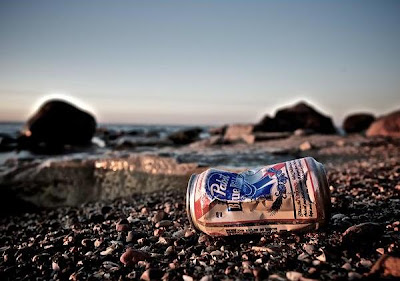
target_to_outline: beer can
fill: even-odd
[[[212,168],[198,174],[193,174],[189,180],[186,199],[187,214],[192,227],[209,235],[218,236],[286,231],[317,229],[329,219],[330,201],[329,188],[325,171],[323,165],[310,156],[246,171],[239,173]]]

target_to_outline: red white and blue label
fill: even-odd
[[[242,173],[237,173],[215,170],[210,171],[206,180],[205,189],[208,196],[213,199],[228,202],[248,202],[261,199],[266,200],[272,200],[271,190],[274,186],[276,191],[275,196],[282,196],[286,197],[286,183],[288,179],[286,175],[282,172],[281,167],[270,167],[266,169],[264,168],[254,170],[250,170]]]

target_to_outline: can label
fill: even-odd
[[[310,169],[306,157],[273,165],[237,173],[214,169],[210,169],[198,175],[194,183],[194,194],[192,203],[193,213],[192,219],[202,231],[222,235],[255,232],[265,232],[273,230],[289,230],[304,227],[304,224],[315,222],[318,217],[315,188],[314,184],[318,186],[317,178]]]

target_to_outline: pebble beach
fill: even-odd
[[[393,280],[398,273],[400,238],[400,140],[385,138],[367,138],[359,136],[335,137],[306,136],[260,142],[254,145],[241,144],[202,148],[203,155],[212,155],[212,151],[225,151],[226,155],[235,151],[248,152],[248,156],[264,147],[278,146],[285,149],[275,152],[275,162],[282,157],[290,158],[312,156],[324,164],[327,172],[331,195],[332,215],[325,227],[311,232],[293,232],[224,237],[212,237],[192,230],[185,212],[185,188],[170,189],[128,196],[111,200],[99,200],[72,207],[45,208],[26,213],[13,214],[0,219],[0,280],[219,280],[375,280],[382,279]],[[183,159],[192,160],[195,155],[199,155],[199,146],[194,145],[173,149]],[[307,140],[312,148],[302,150],[297,148]]]

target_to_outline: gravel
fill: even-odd
[[[76,207],[64,207],[0,218],[0,280],[7,280],[155,280],[357,280],[361,278],[375,280],[392,276],[383,276],[384,272],[396,272],[396,264],[400,250],[400,152],[398,142],[380,141],[363,144],[351,144],[319,151],[319,161],[326,160],[328,175],[331,186],[332,218],[325,228],[309,233],[283,233],[279,234],[221,237],[211,237],[191,230],[185,213],[185,193],[177,191],[159,192],[140,195],[108,202],[95,202]],[[364,157],[345,156],[343,162],[337,157],[330,162],[330,155],[350,151],[349,146],[356,147],[356,153]]]

